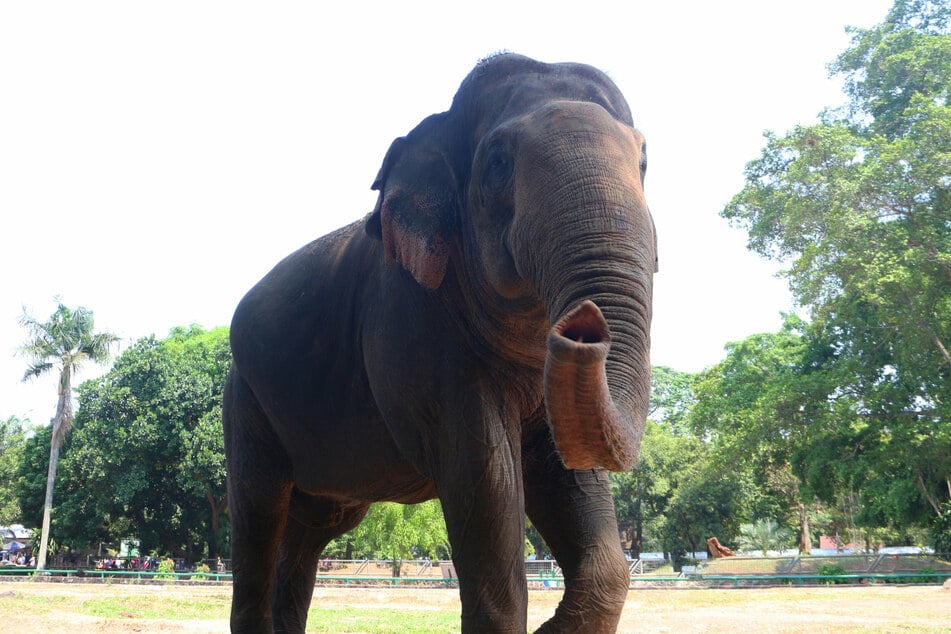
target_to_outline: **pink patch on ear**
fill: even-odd
[[[381,215],[383,240],[386,257],[398,261],[402,267],[410,273],[419,284],[430,290],[435,290],[440,286],[444,278],[448,262],[448,249],[440,234],[423,235],[400,222],[400,218],[395,218],[384,204]]]

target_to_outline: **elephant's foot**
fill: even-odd
[[[577,634],[604,634],[616,631],[626,599],[629,579],[625,577],[623,581],[617,578],[616,583],[608,583],[603,579],[595,592],[568,587],[562,600],[559,604],[553,617],[536,629],[536,634],[566,633]]]
[[[472,633],[477,634],[523,634],[526,630],[525,625],[519,625],[520,622],[524,623],[524,619],[515,619],[509,614],[498,614],[496,615],[483,615],[482,617],[469,619],[463,618],[461,624],[461,632],[464,634]]]
[[[271,617],[231,617],[230,626],[232,634],[240,633],[243,634],[272,634],[274,631],[273,621]]]
[[[571,608],[560,604],[554,616],[539,627],[534,633],[539,634],[560,634],[564,633],[579,634],[602,634],[615,632],[621,615],[623,601],[620,605],[606,606],[589,606],[584,609]]]

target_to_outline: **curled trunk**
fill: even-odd
[[[626,385],[615,389],[621,398],[615,399],[609,386],[608,361],[611,345],[610,330],[602,312],[594,302],[585,300],[556,323],[549,333],[545,373],[545,398],[554,439],[566,466],[575,469],[605,468],[621,472],[631,468],[636,460],[643,432],[646,412],[640,412]]]

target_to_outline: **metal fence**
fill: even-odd
[[[870,554],[865,555],[763,557],[731,557],[707,560],[699,565],[675,572],[669,562],[653,560],[634,560],[630,562],[631,587],[748,587],[770,585],[871,584],[877,583],[940,584],[951,578],[951,555],[914,555]],[[375,585],[437,587],[455,587],[459,581],[452,561],[406,560],[398,564],[385,560],[337,560],[325,559],[320,561],[316,580],[319,585]],[[53,569],[40,572],[20,566],[2,566],[0,570],[0,580],[39,578],[52,580],[132,583],[207,582],[230,583],[232,574],[211,568],[208,573],[198,571],[161,573],[150,570],[81,569]],[[526,578],[530,588],[561,588],[564,582],[562,571],[554,560],[525,561]]]
[[[706,560],[695,566],[684,566],[677,575],[669,565],[641,574],[631,574],[632,587],[649,587],[653,585],[671,585],[713,587],[743,587],[773,585],[866,584],[880,583],[905,584],[940,584],[951,578],[951,555],[917,554],[880,554],[821,555],[817,556],[797,555],[782,557],[729,557]]]

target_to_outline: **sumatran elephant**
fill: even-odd
[[[372,502],[441,500],[459,584],[463,632],[525,632],[527,592],[523,555],[525,514],[543,536],[566,576],[564,597],[541,632],[607,632],[616,629],[629,584],[629,571],[620,544],[607,472],[630,469],[637,456],[648,408],[652,281],[656,266],[656,239],[643,188],[646,165],[645,143],[618,88],[604,73],[583,64],[545,64],[512,53],[483,59],[463,81],[448,111],[430,116],[390,146],[372,188],[380,193],[375,209],[363,219],[309,243],[277,264],[238,304],[230,330],[234,361],[223,402],[234,576],[231,624],[233,631],[303,631],[321,550],[335,537],[357,526]]]

